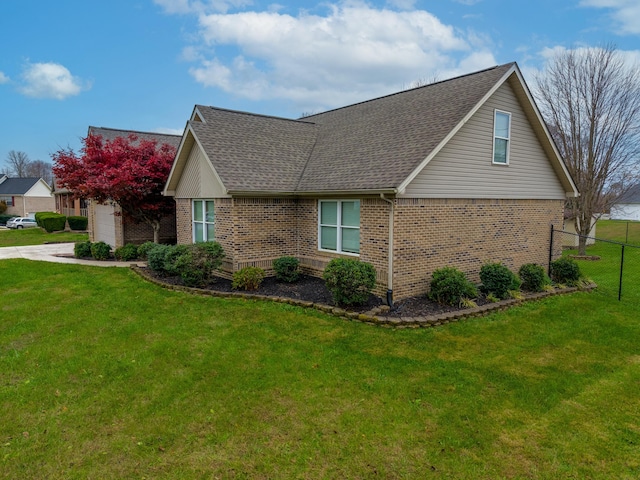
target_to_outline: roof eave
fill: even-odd
[[[307,191],[266,190],[228,190],[228,194],[235,197],[295,197],[302,198],[332,197],[375,196],[379,196],[380,194],[391,195],[396,195],[399,191],[395,188],[382,188],[380,189],[365,189],[343,190],[329,190]]]

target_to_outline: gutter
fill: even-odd
[[[386,197],[384,193],[380,193],[380,198],[389,204],[389,228],[388,251],[388,267],[387,292],[386,299],[388,307],[393,307],[393,261],[394,245],[393,241],[394,235],[394,202]]]

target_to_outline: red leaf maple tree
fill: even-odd
[[[104,140],[101,135],[89,135],[82,139],[83,145],[80,156],[71,149],[61,150],[52,155],[53,163],[53,171],[58,186],[68,189],[75,197],[93,200],[102,203],[109,201],[116,202],[121,208],[122,214],[136,222],[148,224],[153,228],[155,243],[159,241],[160,220],[166,215],[175,212],[175,201],[161,194],[169,175],[176,151],[173,146],[166,144],[158,145],[158,141],[139,138],[135,133],[126,137],[117,137],[111,140]]]

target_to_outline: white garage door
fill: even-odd
[[[115,247],[115,226],[114,207],[110,205],[95,205],[95,222],[94,241],[102,241],[114,247]]]

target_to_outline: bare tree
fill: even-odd
[[[37,177],[41,178],[51,186],[52,186],[52,164],[41,160],[35,160],[28,163],[25,172],[27,177]]]
[[[26,169],[30,161],[28,156],[25,152],[12,150],[8,153],[6,162],[8,165],[8,172],[13,176],[20,177],[26,177]]]
[[[51,163],[40,160],[31,161],[25,152],[11,150],[8,154],[4,173],[8,176],[21,178],[32,177],[41,178],[51,186],[53,177],[52,174],[52,167]]]
[[[586,248],[586,237],[604,209],[608,209],[637,179],[640,149],[640,71],[637,66],[626,65],[621,55],[614,46],[608,45],[603,47],[561,51],[550,60],[544,72],[536,76],[536,95],[540,109],[561,155],[581,195],[569,201],[567,206],[574,219],[576,232],[580,234],[579,253],[584,255]]]

